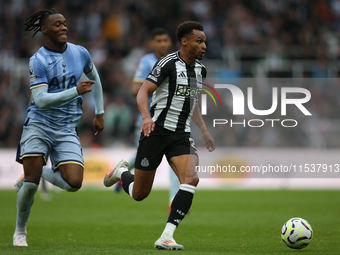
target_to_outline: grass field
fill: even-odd
[[[177,242],[184,245],[185,251],[160,251],[153,248],[153,244],[163,230],[167,217],[168,191],[154,190],[144,202],[138,202],[134,201],[124,193],[117,194],[113,191],[83,189],[75,193],[62,192],[58,193],[52,192],[53,199],[49,201],[42,201],[38,193],[27,226],[29,247],[12,247],[12,240],[16,216],[16,191],[0,191],[1,208],[0,213],[0,254],[163,254],[169,252],[173,253],[198,254],[306,254],[340,254],[340,191],[297,191],[287,190],[267,191],[257,190],[245,191],[231,190],[217,191],[197,190],[191,212],[180,225],[174,236]],[[285,246],[280,237],[281,227],[286,220],[296,216],[304,218],[313,226],[314,236],[310,245],[302,250],[292,250]]]

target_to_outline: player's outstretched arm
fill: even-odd
[[[145,136],[149,136],[150,132],[154,130],[155,124],[152,119],[149,113],[149,103],[148,96],[154,92],[158,87],[153,83],[147,80],[143,83],[143,84],[141,88],[139,90],[137,96],[137,104],[143,120],[143,124],[142,124],[140,132],[143,132]]]
[[[95,83],[92,81],[83,81],[76,87],[70,89],[55,93],[49,93],[48,90],[48,86],[42,86],[34,88],[31,90],[35,103],[39,108],[44,109],[62,104],[82,94],[84,94],[90,91],[91,91],[91,85]]]
[[[215,148],[215,143],[209,132],[201,115],[201,113],[198,104],[196,104],[193,114],[192,119],[201,131],[204,142],[204,146],[209,150],[209,152],[213,151]]]
[[[94,64],[93,63],[93,68],[91,73],[87,74],[87,76],[89,79],[94,81],[95,83],[92,87],[92,89],[91,94],[94,100],[95,110],[95,117],[93,123],[95,131],[95,135],[99,134],[104,128],[105,127],[104,114],[103,93],[102,87],[99,75],[96,68]]]

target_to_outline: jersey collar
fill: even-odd
[[[180,55],[180,51],[179,49],[176,53],[178,57],[179,60],[189,68],[195,68],[196,66],[196,59],[193,66],[188,65],[183,59],[181,59]]]
[[[52,52],[61,53],[62,53],[66,51],[68,47],[68,45],[66,42],[66,47],[64,51],[59,51],[48,48],[45,44],[43,47],[47,50]]]

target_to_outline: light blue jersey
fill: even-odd
[[[143,83],[151,71],[152,71],[155,64],[158,60],[158,59],[155,54],[156,53],[151,53],[144,55],[140,60],[139,65],[137,69],[134,77],[133,82],[139,82]],[[139,134],[139,131],[143,121],[142,122],[142,117],[139,112],[136,123],[136,134]],[[152,98],[150,95],[149,100],[149,105],[151,104]],[[136,140],[137,144],[138,144],[138,139]]]
[[[56,93],[76,87],[81,81],[81,76],[83,73],[88,74],[93,70],[93,64],[89,53],[84,47],[70,43],[67,43],[67,49],[63,52],[53,51],[44,46],[39,49],[30,59],[29,65],[30,77],[30,90],[42,86],[48,86],[48,93]],[[79,119],[82,115],[82,96],[79,96],[65,103],[44,109],[40,109],[33,100],[30,107],[29,106],[27,117],[30,123],[43,124],[56,128],[76,128]]]
[[[145,55],[140,59],[139,65],[136,71],[133,81],[136,82],[141,82],[143,83],[149,74],[152,70],[154,65],[158,60],[158,59],[154,53],[150,53]]]

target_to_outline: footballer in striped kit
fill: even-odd
[[[146,198],[151,190],[156,170],[164,155],[180,181],[180,187],[171,204],[171,210],[164,231],[154,245],[157,249],[176,250],[184,249],[183,245],[177,244],[173,236],[176,229],[190,209],[195,191],[199,181],[195,168],[198,164],[198,156],[194,141],[191,136],[190,122],[191,118],[201,131],[205,146],[210,151],[215,150],[215,144],[206,127],[197,102],[203,80],[206,76],[206,69],[200,61],[204,56],[206,48],[206,37],[201,23],[193,21],[185,21],[177,27],[176,36],[180,43],[180,50],[161,58],[155,65],[137,94],[137,104],[143,120],[140,139],[135,162],[135,175],[131,174],[126,167],[122,167],[126,160],[119,162],[115,169],[108,172],[104,179],[104,185],[108,187],[121,179],[124,191],[135,200],[140,201]],[[151,106],[149,111],[148,96],[153,94]]]

